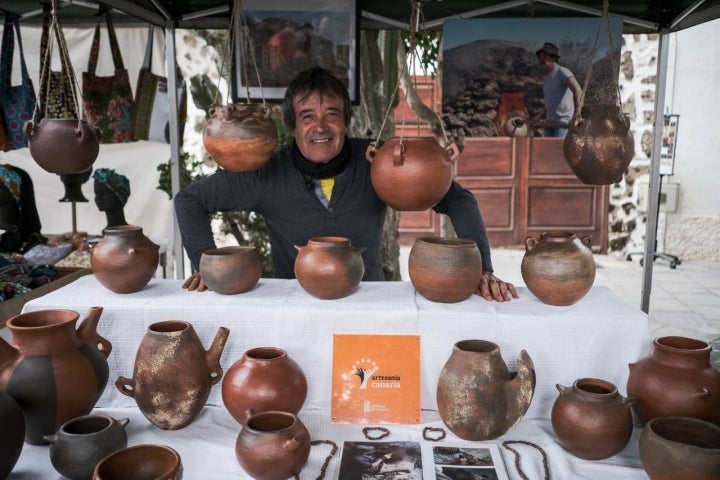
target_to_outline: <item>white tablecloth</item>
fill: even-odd
[[[153,279],[142,291],[132,294],[115,294],[99,284],[92,274],[24,305],[23,312],[54,308],[68,308],[78,311],[82,318],[91,306],[99,305],[104,308],[97,331],[114,345],[109,359],[110,381],[97,406],[111,408],[134,406],[134,400],[120,393],[113,384],[118,376],[132,377],[136,351],[149,325],[162,320],[185,320],[191,323],[207,350],[219,326],[229,327],[230,333],[220,363],[225,371],[249,349],[262,346],[275,346],[283,349],[304,369],[309,385],[305,408],[329,408],[332,383],[332,334],[419,334],[421,338],[421,401],[423,409],[436,410],[436,382],[455,342],[467,339],[481,339],[496,342],[510,369],[515,371],[515,361],[521,349],[526,349],[535,364],[537,387],[527,418],[549,418],[551,406],[558,394],[555,384],[570,385],[580,377],[597,377],[613,382],[624,395],[629,364],[650,353],[651,339],[646,314],[624,302],[606,287],[595,287],[574,306],[555,307],[542,304],[527,289],[519,288],[521,299],[503,303],[489,302],[477,296],[456,304],[441,304],[428,301],[415,292],[410,282],[363,282],[353,294],[338,300],[319,300],[306,293],[296,280],[261,279],[254,289],[244,294],[226,296],[211,292],[189,292],[181,288],[182,280]],[[208,404],[222,406],[220,383],[212,388]]]

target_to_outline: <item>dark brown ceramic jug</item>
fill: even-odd
[[[240,424],[245,424],[248,410],[259,412],[271,410],[278,410],[297,414],[301,409],[306,399],[308,386],[305,374],[299,365],[282,349],[273,347],[258,347],[247,351],[227,370],[222,386],[222,399],[229,412]]]
[[[574,304],[588,293],[594,282],[596,269],[591,247],[591,236],[585,236],[578,239],[574,233],[562,231],[550,231],[542,234],[539,239],[528,237],[525,242],[526,250],[521,263],[521,271],[522,277],[528,289],[543,303],[556,306],[565,306]]]
[[[463,301],[472,295],[478,288],[482,274],[482,261],[476,242],[472,240],[443,237],[420,237],[415,240],[408,258],[408,271],[411,281],[417,292],[429,300],[436,302],[451,303]]]
[[[138,348],[136,355],[132,379],[120,376],[115,383],[120,392],[135,399],[139,409],[148,420],[159,428],[167,430],[175,430],[183,428],[193,421],[205,405],[212,387],[222,379],[223,371],[219,363],[229,332],[228,328],[220,327],[210,348],[206,352],[191,323],[171,320],[153,323],[149,327]]]
[[[262,104],[230,104],[226,106],[211,108],[203,133],[203,143],[209,155],[224,169],[233,172],[248,172],[256,170],[268,162],[278,143],[278,135],[276,126],[270,116],[270,109]]]
[[[610,457],[620,452],[630,440],[633,428],[631,406],[635,400],[631,398],[626,398],[619,394],[615,385],[605,380],[593,378],[583,378],[575,381],[571,387],[557,385],[559,395],[553,405],[551,413],[551,424],[560,445],[574,455],[584,459],[597,460]]]
[[[159,247],[143,234],[143,228],[135,225],[122,225],[106,229],[104,236],[91,251],[90,263],[92,271],[98,281],[106,288],[116,293],[124,294],[138,292],[146,286],[155,274],[159,263]]]
[[[420,211],[429,209],[440,201],[450,189],[453,176],[453,160],[460,154],[455,143],[446,148],[441,147],[433,137],[397,137],[386,140],[378,149],[374,141],[366,149],[366,158],[371,164],[371,182],[378,196],[389,206],[399,211]]]
[[[278,411],[271,411],[256,413],[250,410],[247,422],[238,435],[235,448],[237,460],[244,471],[257,480],[282,480],[292,478],[298,475],[309,456],[311,445],[310,435],[304,424],[293,413]]]
[[[205,251],[200,257],[199,271],[203,280],[209,289],[218,293],[228,295],[243,293],[250,290],[256,285],[260,278],[263,270],[262,259],[256,246],[228,246]]]
[[[78,312],[70,310],[52,309],[35,311],[18,315],[7,321],[6,325],[13,335],[12,346],[0,338],[0,388],[13,397],[23,411],[26,429],[25,440],[31,444],[45,444],[44,436],[55,433],[60,426],[70,419],[88,414],[93,408],[105,389],[109,373],[107,358],[112,348],[111,343],[96,332],[103,307],[92,307],[77,328]]]
[[[627,387],[628,395],[636,398],[633,409],[641,425],[653,418],[664,416],[681,416],[697,418],[720,425],[720,372],[710,364],[711,347],[706,341],[678,336],[666,336],[653,339],[653,349],[651,354],[630,365]]]
[[[83,120],[67,119],[44,118],[37,124],[31,121],[26,123],[24,129],[28,144],[30,154],[39,166],[51,173],[61,174],[82,173],[92,166],[99,154],[99,136],[97,130]]]
[[[530,405],[535,389],[535,372],[533,363],[526,351],[522,350],[517,359],[517,372],[511,374],[501,355],[498,345],[492,342],[481,340],[462,340],[454,345],[452,353],[441,371],[437,386],[437,399],[439,415],[444,423],[454,434],[463,439],[474,441],[495,439],[503,434],[522,419]]]
[[[22,411],[15,400],[3,390],[0,390],[0,425],[2,425],[2,435],[0,435],[0,478],[6,479],[14,467],[22,451],[25,432],[25,425]]]
[[[573,118],[570,123],[563,145],[565,159],[575,174],[583,183],[599,185],[616,183],[621,180],[623,175],[634,155],[634,141],[630,126],[630,120],[627,114],[623,113],[620,106],[612,105],[584,105],[581,110],[581,115]]]
[[[294,246],[298,251],[294,266],[294,273],[299,283],[308,293],[317,298],[324,299],[337,299],[348,295],[354,291],[360,283],[364,274],[364,264],[361,254],[366,248],[352,246],[349,239],[342,237],[316,237],[309,240],[306,246]]]

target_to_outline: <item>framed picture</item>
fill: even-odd
[[[232,93],[233,101],[253,100],[282,101],[288,83],[300,72],[314,66],[319,66],[333,72],[347,87],[352,103],[357,104],[359,100],[359,54],[358,50],[359,20],[357,0],[348,0],[340,2],[333,0],[306,0],[300,3],[293,0],[278,0],[271,2],[264,0],[243,0],[241,9],[235,12],[235,25],[233,31],[233,72]]]

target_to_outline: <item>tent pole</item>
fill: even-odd
[[[658,213],[660,186],[660,158],[662,143],[664,120],[665,97],[669,59],[669,32],[666,28],[659,32],[657,75],[655,98],[653,141],[652,157],[650,167],[650,185],[648,211],[646,226],[645,244],[643,266],[643,280],[641,289],[642,295],[641,308],[645,313],[649,313],[649,308],[657,231]]]
[[[165,28],[165,46],[169,109],[169,119],[170,151],[171,155],[170,162],[171,190],[173,200],[181,187],[180,148],[178,94],[177,88],[171,88],[177,84],[175,29],[172,25]],[[173,271],[176,278],[184,278],[184,256],[178,224],[173,214],[173,237],[171,244],[173,249],[172,256],[174,263]]]

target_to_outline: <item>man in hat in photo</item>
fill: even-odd
[[[557,62],[560,57],[558,48],[554,43],[547,42],[536,52],[541,68],[544,72],[543,81],[544,108],[532,119],[531,125],[544,126],[544,137],[564,137],[568,130],[568,125],[579,105],[582,94],[582,89],[574,75],[568,68],[561,66]]]

